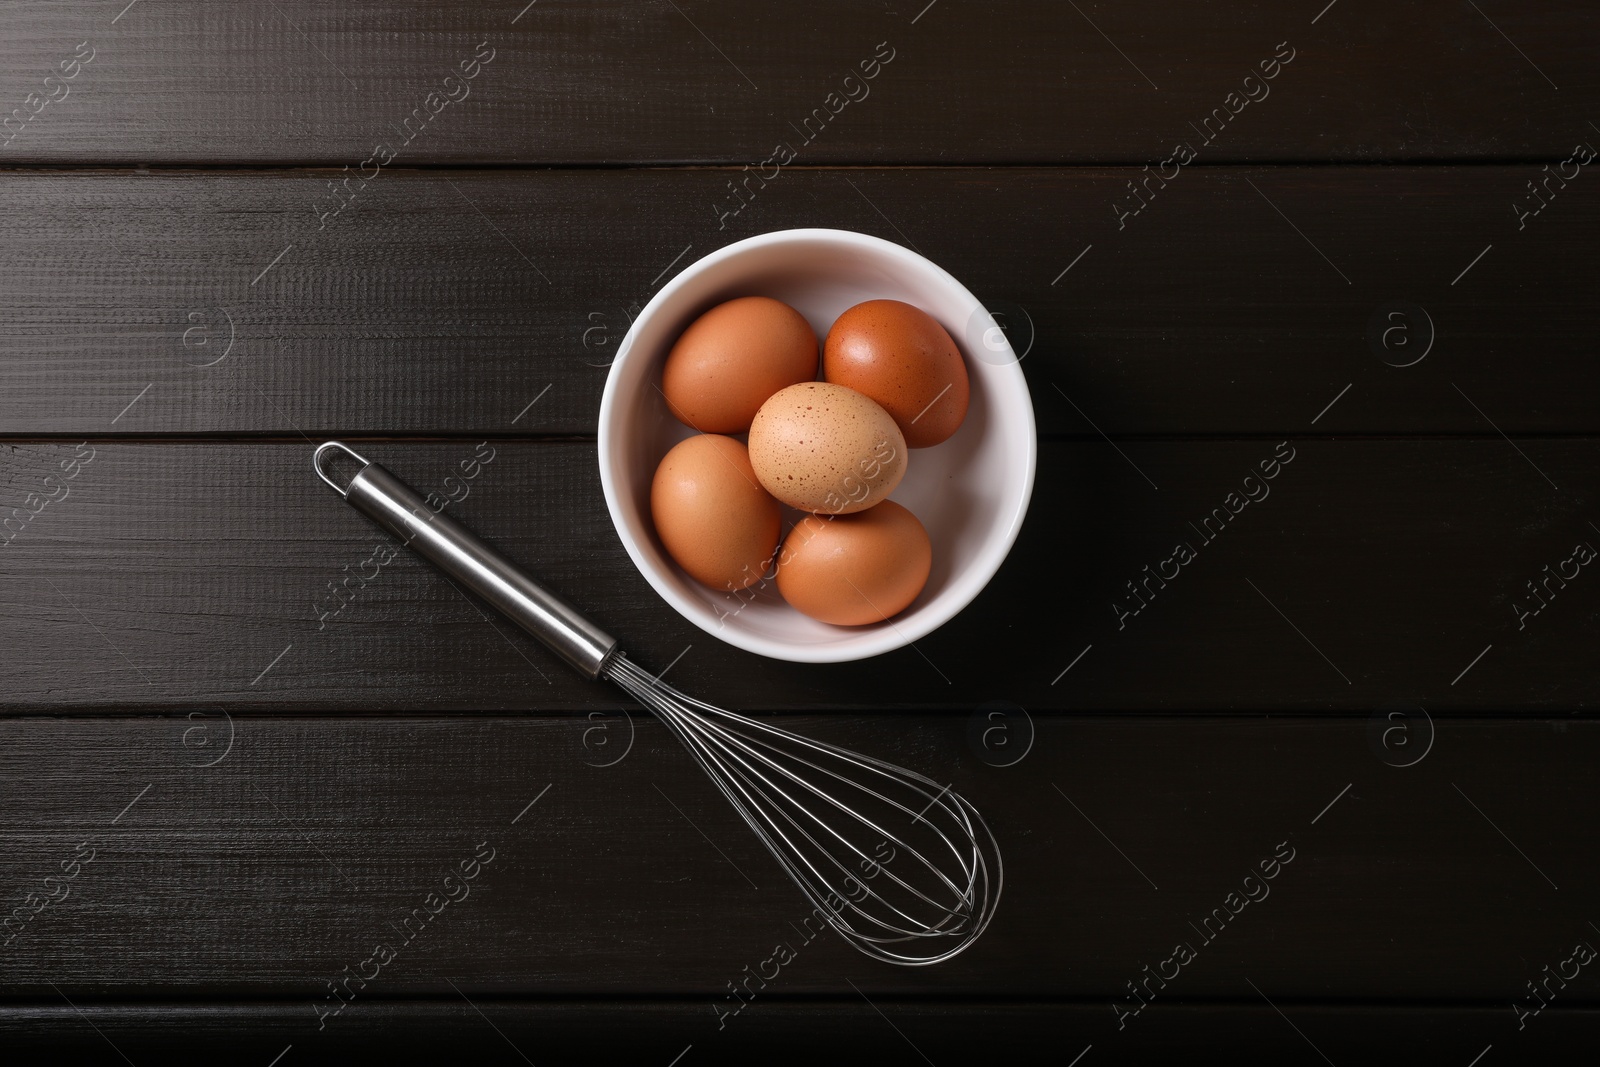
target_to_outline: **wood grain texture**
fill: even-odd
[[[1217,109],[1239,112],[1205,151],[1219,160],[1385,160],[1414,158],[1557,158],[1590,134],[1583,104],[1600,86],[1591,57],[1600,41],[1600,26],[1583,0],[1563,0],[1526,10],[1501,2],[1473,5],[1441,0],[1404,5],[1243,2],[1107,4],[860,4],[837,0],[791,8],[758,9],[730,0],[634,3],[354,3],[332,8],[306,0],[267,4],[203,2],[61,4],[29,0],[8,5],[0,41],[0,101],[27,114],[27,93],[60,93],[42,81],[85,40],[96,56],[4,151],[19,162],[359,163],[382,141],[402,145],[404,120],[455,93],[401,150],[406,163],[553,163],[760,162],[781,140],[793,142],[807,161],[900,163],[1157,161]],[[462,91],[445,82],[482,44],[493,58]],[[877,54],[894,57],[869,82],[845,82]],[[1267,83],[1244,81],[1277,55],[1294,57]],[[816,112],[818,133],[804,141],[804,122]]]
[[[788,170],[719,229],[732,173],[725,170],[561,172],[386,172],[322,225],[319,214],[337,204],[325,172],[128,175],[53,172],[6,175],[9,209],[0,226],[9,279],[9,327],[0,334],[0,432],[11,434],[593,434],[606,368],[639,306],[692,261],[733,240],[794,225],[852,228],[913,245],[955,274],[1005,320],[1030,382],[1041,433],[1085,435],[1259,433],[1392,433],[1596,432],[1592,340],[1600,321],[1583,261],[1598,232],[1600,200],[1580,176],[1520,229],[1512,204],[1541,173],[1533,167],[1190,168],[1130,218],[1129,170]],[[980,350],[985,322],[949,324],[970,351]]]
[[[1032,507],[1017,545],[991,585],[954,621],[908,648],[869,661],[821,666],[784,663],[741,652],[689,624],[649,589],[618,541],[601,496],[592,443],[500,441],[454,514],[591,617],[643,663],[673,667],[678,686],[731,707],[776,709],[967,708],[1002,699],[1033,709],[1369,710],[1396,700],[1445,711],[1591,710],[1600,696],[1591,650],[1600,630],[1600,580],[1571,560],[1577,543],[1600,547],[1593,476],[1600,446],[1594,438],[1349,440],[1297,436],[1285,439],[1044,442]],[[93,442],[94,460],[0,552],[0,607],[7,619],[5,710],[62,712],[203,707],[339,710],[590,710],[614,707],[621,694],[583,680],[501,619],[492,623],[453,585],[408,551],[376,563],[387,538],[315,478],[308,443]],[[438,491],[479,446],[458,442],[370,444],[365,452],[423,492]],[[21,504],[78,446],[39,442],[3,446],[6,501]],[[1175,543],[1189,545],[1191,561],[1173,563]]]
[[[0,722],[5,899],[15,908],[84,843],[94,854],[4,949],[0,994],[12,1002],[53,1003],[52,983],[75,1000],[267,998],[295,1003],[309,1031],[346,966],[370,979],[328,1029],[360,1016],[367,1000],[457,997],[448,982],[487,998],[672,996],[709,1037],[747,966],[771,979],[726,1029],[760,1018],[766,995],[903,996],[1077,1000],[1097,1008],[1095,1042],[1118,1033],[1113,1002],[1137,1007],[1127,987],[1187,943],[1195,956],[1125,1029],[1137,1032],[1174,1001],[1255,1003],[1255,987],[1284,1003],[1458,1002],[1494,1005],[1514,1033],[1512,1003],[1594,933],[1586,908],[1600,884],[1592,838],[1553,813],[1588,810],[1599,800],[1600,722],[1439,720],[1427,754],[1409,768],[1384,763],[1367,719],[1036,716],[1033,748],[1013,767],[987,766],[970,743],[968,716],[781,716],[782,725],[922,770],[972,799],[993,828],[1006,863],[1004,895],[990,931],[971,951],[937,968],[896,968],[867,961],[831,935],[803,930],[809,907],[666,729],[639,716],[625,757],[627,721],[564,716],[281,717],[238,713],[68,721],[33,718]],[[406,923],[465,858],[490,857],[431,922]],[[1561,1008],[1597,1004],[1592,981],[1572,981],[1556,998]],[[1537,792],[1515,776],[1521,767],[1541,768]],[[375,976],[370,958],[382,943],[395,951]],[[785,942],[794,959],[762,967]],[[1418,718],[1409,743],[1425,744]]]
[[[1477,1007],[1312,1005],[1233,1005],[1170,1004],[1136,1029],[1106,1035],[1104,1006],[1042,1002],[987,1002],[885,998],[776,1000],[719,1033],[679,1001],[543,1001],[482,999],[468,987],[469,1002],[374,1002],[328,1031],[307,1033],[303,1006],[225,1003],[113,1005],[81,1004],[81,1013],[63,1004],[0,1008],[0,1033],[18,1053],[70,1053],[87,1063],[122,1064],[119,1049],[136,1062],[159,1055],[251,1056],[263,1063],[289,1048],[284,1063],[342,1065],[356,1058],[393,1063],[426,1063],[465,1058],[483,1064],[590,1064],[628,1055],[634,1062],[666,1063],[676,1054],[686,1063],[813,1063],[846,1050],[864,1062],[950,1062],[979,1061],[1060,1065],[1089,1050],[1081,1063],[1146,1065],[1154,1060],[1193,1062],[1198,1052],[1225,1048],[1229,1064],[1275,1066],[1287,1063],[1360,1062],[1376,1049],[1386,1056],[1466,1062],[1492,1045],[1500,1057],[1551,1058],[1588,1053],[1600,1012],[1551,1007],[1522,1033],[1503,1005]]]

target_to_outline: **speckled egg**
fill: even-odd
[[[704,432],[727,434],[747,431],[759,407],[784,386],[817,378],[819,347],[816,334],[798,311],[778,300],[762,296],[748,296],[727,301],[704,313],[685,330],[668,354],[663,370],[661,390],[673,415],[687,425]]]
[[[768,570],[779,541],[781,512],[778,502],[762,489],[751,466],[745,445],[731,437],[701,434],[680,442],[663,457],[652,482],[650,504],[655,530],[671,558],[694,579],[719,591],[742,590],[759,580]]]
[[[922,591],[931,570],[932,548],[926,529],[910,511],[893,501],[884,501],[866,510],[849,515],[807,516],[791,530],[779,553],[776,583],[786,601],[805,615],[833,625],[856,626],[881,622],[906,609]]]
[[[823,379],[853,388],[873,399],[892,415],[911,448],[929,447],[947,440],[962,425],[970,402],[970,383],[962,355],[943,325],[918,307],[898,300],[880,299],[859,303],[843,313],[830,328],[824,345]]]
[[[749,460],[762,486],[775,498],[799,510],[829,514],[846,514],[862,511],[882,501],[896,488],[906,471],[907,445],[893,418],[882,407],[856,390],[825,382],[805,382],[778,391],[761,406],[751,425],[749,435]]]

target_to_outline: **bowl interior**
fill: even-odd
[[[656,590],[694,623],[734,645],[777,658],[814,662],[864,658],[907,644],[947,621],[971,600],[995,572],[1013,541],[1030,496],[1036,455],[1032,406],[1020,370],[980,302],[946,272],[913,252],[883,240],[843,231],[802,230],[763,235],[721,249],[685,270],[656,296],[634,322],[612,366],[601,409],[601,476],[614,521],[632,558]],[[722,301],[745,295],[765,295],[787,302],[806,317],[821,340],[841,312],[864,300],[889,297],[914,304],[938,319],[963,351],[972,387],[968,417],[954,436],[936,447],[910,451],[905,478],[891,497],[920,518],[933,541],[933,565],[925,590],[907,610],[882,624],[843,628],[817,622],[787,606],[770,580],[738,593],[709,589],[685,575],[663,550],[650,521],[649,488],[657,464],[671,446],[694,433],[671,416],[660,390],[661,366],[673,342],[696,317]],[[785,531],[798,515],[787,512]]]

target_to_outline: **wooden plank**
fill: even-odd
[[[1103,1009],[1079,1004],[900,1000],[773,1001],[758,1015],[716,1032],[693,1007],[668,1001],[500,1001],[472,995],[449,1002],[374,1002],[339,1027],[307,1034],[303,1010],[295,1006],[226,1003],[54,1006],[0,1007],[0,1033],[18,1052],[72,1053],[110,1064],[167,1054],[270,1057],[288,1051],[283,1063],[345,1065],[353,1055],[409,1064],[451,1055],[491,1063],[581,1063],[626,1055],[638,1061],[664,1063],[681,1054],[684,1063],[813,1062],[847,1047],[859,1057],[919,1063],[918,1052],[937,1064],[980,1055],[1018,1064],[1105,1064],[1147,1064],[1157,1057],[1187,1061],[1215,1050],[1233,1064],[1271,1066],[1291,1062],[1359,1062],[1376,1047],[1398,1057],[1466,1063],[1483,1051],[1549,1059],[1591,1049],[1596,1012],[1550,1008],[1523,1032],[1516,1032],[1504,1007],[1285,1005],[1282,1016],[1271,1005],[1171,1005],[1139,1032],[1105,1034]]]
[[[387,143],[404,163],[703,162],[758,163],[787,141],[805,162],[1158,162],[1182,139],[1216,160],[1558,159],[1591,133],[1580,105],[1600,88],[1592,61],[1600,31],[1587,4],[1566,0],[1525,10],[1506,3],[1306,4],[1290,9],[1261,0],[1229,4],[909,4],[898,10],[834,0],[790,10],[755,10],[731,0],[619,5],[603,3],[364,4],[334,9],[305,0],[256,5],[183,2],[73,5],[27,0],[9,5],[0,45],[0,100],[23,129],[3,152],[24,162],[358,163]],[[94,57],[56,81],[82,41]],[[465,61],[474,78],[451,81]]]
[[[0,227],[8,277],[10,327],[0,336],[0,433],[591,434],[607,367],[633,314],[669,277],[719,246],[766,230],[811,225],[861,230],[915,246],[954,273],[1008,322],[1031,384],[1041,432],[1085,435],[1298,433],[1555,433],[1596,431],[1591,340],[1600,322],[1582,261],[1595,237],[1600,201],[1577,179],[1521,225],[1511,206],[1540,171],[1527,167],[1188,168],[1133,217],[1129,170],[789,170],[719,229],[729,171],[389,172],[322,225],[317,214],[335,203],[326,172],[120,175],[46,172],[6,175],[10,209]],[[971,351],[982,338],[954,324]]]
[[[1590,651],[1600,629],[1595,589],[1573,546],[1600,546],[1592,478],[1600,444],[1594,438],[1233,441],[1045,442],[1032,507],[1019,542],[994,582],[958,619],[910,647],[870,661],[816,667],[765,660],[721,643],[671,611],[630,564],[605,511],[590,443],[505,443],[372,444],[365,451],[423,491],[443,491],[464,458],[490,457],[452,512],[613,633],[640,662],[673,667],[678,685],[730,706],[776,709],[889,707],[962,708],[1008,699],[1031,709],[1367,709],[1398,700],[1451,710],[1592,709],[1600,696]],[[57,442],[5,446],[5,504],[42,508],[1,551],[0,609],[7,618],[5,709],[51,711],[209,706],[291,709],[608,709],[620,696],[583,680],[502,620],[493,626],[457,588],[408,551],[386,560],[390,540],[314,478],[308,443],[98,442],[75,480],[45,483],[80,447]],[[368,577],[338,594],[329,589],[352,573]],[[1176,563],[1175,542],[1188,545],[1193,559]]]
[[[34,891],[61,897],[25,922],[4,950],[0,995],[53,1004],[52,983],[75,999],[264,998],[291,1002],[310,1030],[346,965],[369,978],[329,1029],[360,1015],[366,1000],[456,996],[448,981],[483,997],[680,996],[710,1032],[747,966],[770,979],[727,1029],[763,1013],[766,995],[893,996],[1074,999],[1092,1004],[1109,1039],[1147,965],[1170,979],[1123,1029],[1137,1032],[1175,1002],[1256,1002],[1251,984],[1283,1003],[1427,1000],[1492,1004],[1514,1034],[1512,1003],[1594,933],[1585,904],[1600,885],[1600,860],[1574,820],[1600,800],[1591,767],[1600,750],[1600,721],[1440,718],[1426,755],[1402,768],[1418,747],[1373,744],[1368,716],[1180,718],[1036,715],[1033,747],[1013,766],[991,767],[971,744],[968,715],[781,716],[783,725],[937,775],[975,803],[993,828],[1006,863],[1004,892],[993,926],[969,953],[933,969],[875,965],[832,937],[799,928],[810,909],[666,729],[639,716],[620,760],[590,733],[599,722],[621,754],[628,722],[556,715],[355,717],[213,715],[0,721],[0,829],[8,909]],[[487,859],[428,925],[403,925],[445,877],[474,856]],[[1597,1004],[1592,982],[1574,981],[1555,995],[1560,1007]],[[1178,943],[1195,953],[1181,968],[1169,962]],[[772,977],[776,944],[794,952]],[[1423,744],[1421,719],[1410,723],[1412,746]],[[393,952],[372,974],[378,944]],[[75,877],[57,868],[82,853]]]

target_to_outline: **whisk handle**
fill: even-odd
[[[424,498],[382,466],[367,461],[339,442],[327,442],[315,451],[314,466],[318,474],[355,507],[452,578],[461,582],[587,677],[597,679],[618,643],[458,522],[431,507]],[[362,463],[360,471],[342,488],[324,470],[325,454],[337,448]]]

